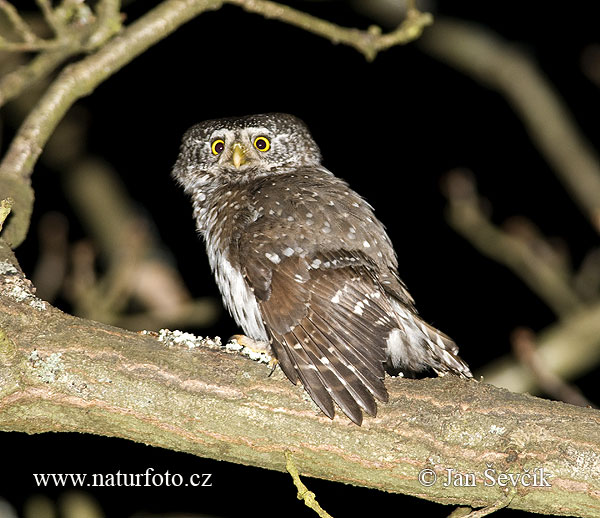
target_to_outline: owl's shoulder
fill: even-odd
[[[358,250],[382,267],[396,268],[396,258],[390,241],[381,222],[376,218],[370,205],[349,187],[347,183],[323,169],[279,174],[264,178],[252,186],[250,198],[256,217],[245,229],[244,236],[240,243],[240,252],[246,260],[256,254],[277,260],[299,254],[312,260],[313,255],[328,251],[344,255],[347,251]]]
[[[279,173],[258,179],[251,184],[248,189],[253,205],[264,208],[264,215],[279,217],[283,215],[294,216],[294,212],[298,210],[307,210],[310,215],[319,215],[324,218],[336,218],[338,212],[340,216],[349,215],[358,215],[372,219],[372,208],[363,198],[350,188],[344,180],[335,176],[326,169],[313,167],[305,169],[300,168],[292,172]]]

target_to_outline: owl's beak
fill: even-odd
[[[246,163],[246,152],[241,143],[235,142],[233,146],[233,150],[232,161],[233,165],[238,169],[242,165]]]

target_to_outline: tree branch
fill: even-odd
[[[532,139],[554,169],[555,173],[587,216],[596,231],[600,233],[600,160],[590,144],[578,128],[564,103],[532,60],[514,46],[490,32],[468,23],[449,20],[437,20],[435,27],[420,42],[422,48],[432,55],[448,63],[488,86],[499,90],[513,106],[523,121]]]
[[[32,85],[39,80],[47,76],[70,57],[79,52],[79,49],[63,48],[63,49],[41,52],[27,63],[12,71],[4,75],[0,80],[0,107],[19,95],[28,87]]]
[[[574,405],[588,407],[596,407],[590,400],[585,397],[577,387],[569,385],[561,378],[551,371],[546,364],[542,361],[537,352],[537,340],[532,330],[525,328],[517,328],[512,334],[511,339],[513,352],[520,363],[526,367],[532,373],[535,378],[537,383],[544,393],[557,400],[567,402]]]
[[[551,325],[538,334],[536,342],[538,346],[536,350],[537,354],[548,370],[563,379],[570,379],[585,374],[595,367],[600,361],[600,302],[591,306]],[[478,372],[488,383],[517,392],[531,392],[539,389],[535,376],[523,365],[515,360],[511,354],[499,358]]]
[[[286,469],[291,476],[294,484],[297,489],[297,498],[304,501],[305,505],[311,509],[321,518],[332,518],[319,504],[316,499],[316,495],[307,488],[301,480],[297,469],[293,461],[292,454],[287,450],[285,451],[286,463]]]
[[[506,266],[518,277],[544,302],[561,318],[584,308],[584,304],[572,285],[573,279],[564,268],[557,267],[556,261],[551,257],[532,239],[527,239],[514,233],[510,233],[495,226],[483,209],[483,201],[477,191],[475,182],[470,172],[460,169],[449,172],[445,179],[445,194],[448,199],[447,218],[450,225],[484,255]]]
[[[26,42],[34,42],[38,37],[33,33],[29,27],[12,4],[6,0],[0,0],[0,9],[11,23],[16,33]]]
[[[368,31],[363,31],[353,28],[345,28],[284,5],[266,0],[225,0],[225,3],[235,4],[248,11],[291,24],[330,40],[334,43],[341,43],[352,47],[364,55],[368,61],[372,61],[377,55],[381,51],[397,45],[408,43],[420,37],[425,27],[433,23],[433,17],[428,13],[422,13],[415,9],[410,9],[405,19],[396,30],[383,35],[378,26],[371,26]]]
[[[449,203],[447,211],[449,224],[483,254],[507,266],[520,278],[550,307],[562,318],[540,333],[537,342],[536,354],[548,371],[561,378],[569,379],[588,371],[600,362],[600,301],[595,296],[584,303],[575,289],[573,276],[558,266],[539,244],[529,243],[522,237],[510,234],[494,226],[482,209],[482,200],[477,192],[475,182],[467,171],[455,170],[446,175],[445,188]],[[532,392],[540,389],[536,377],[527,367],[509,355],[495,361],[477,374],[482,375],[487,382],[517,392]]]
[[[10,195],[15,199],[14,214],[7,228],[6,240],[16,247],[24,240],[28,226],[33,196],[29,186],[32,170],[46,142],[67,111],[77,99],[89,94],[101,83],[150,47],[170,34],[180,26],[205,11],[219,8],[225,3],[235,4],[249,11],[293,24],[327,38],[353,46],[371,60],[379,51],[394,45],[411,41],[419,36],[423,28],[431,22],[430,15],[411,10],[405,23],[390,34],[381,34],[379,29],[373,28],[366,32],[355,29],[342,28],[288,7],[266,0],[166,0],[132,24],[94,53],[63,70],[25,120],[11,144],[0,166],[0,180],[4,177],[13,178],[23,185],[11,186],[15,190],[25,191],[19,196],[11,190],[0,190],[4,196]]]
[[[301,474],[394,492],[405,493],[441,503],[488,507],[506,499],[505,488],[485,484],[485,470],[494,468],[495,473],[533,473],[542,467],[552,488],[518,486],[508,507],[536,512],[588,516],[600,514],[600,412],[516,394],[485,384],[451,377],[421,380],[387,379],[391,402],[381,406],[378,416],[357,427],[342,416],[331,421],[311,406],[301,387],[293,387],[279,371],[269,378],[269,367],[217,350],[168,347],[152,336],[133,333],[66,315],[34,297],[7,244],[0,242],[0,429],[26,432],[73,431],[118,437],[201,456],[283,471],[286,467],[285,450],[290,450]],[[444,485],[449,468],[460,474],[474,473],[476,486]],[[428,476],[419,484],[419,473],[429,468]],[[434,473],[439,482],[428,486]]]

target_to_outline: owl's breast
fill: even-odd
[[[256,296],[244,277],[238,252],[239,240],[243,238],[245,227],[256,217],[247,202],[247,197],[244,193],[225,191],[214,204],[205,207],[202,214],[203,220],[197,222],[199,230],[203,233],[206,245],[209,263],[213,272],[225,306],[246,335],[257,340],[267,340],[268,338],[261,316]]]

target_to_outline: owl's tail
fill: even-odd
[[[443,333],[419,318],[418,322],[426,338],[427,347],[432,349],[434,356],[439,357],[439,366],[431,365],[438,375],[443,375],[447,373],[451,373],[462,377],[471,378],[473,377],[469,367],[464,360],[458,356],[458,347],[452,339]]]
[[[399,327],[391,332],[388,339],[388,370],[395,374],[401,373],[407,377],[411,377],[429,368],[441,376],[449,373],[466,378],[473,378],[472,374],[466,362],[458,356],[458,347],[452,339],[423,320],[416,313],[405,307],[399,307],[395,309],[398,317]]]

